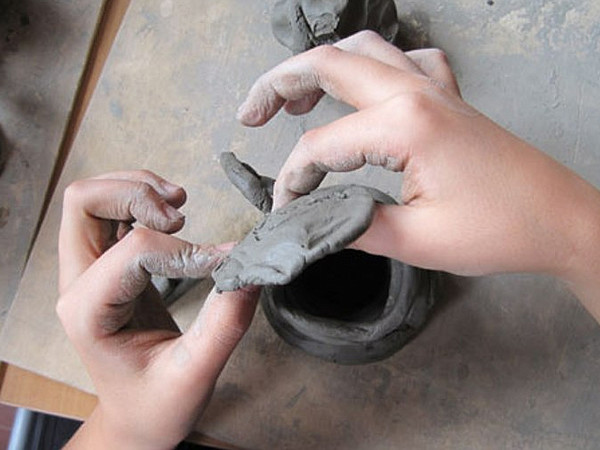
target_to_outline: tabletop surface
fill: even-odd
[[[261,311],[222,375],[209,408],[196,428],[207,435],[246,448],[542,448],[594,448],[599,438],[600,394],[595,384],[600,374],[600,329],[564,287],[550,278],[528,275],[505,275],[472,279],[444,276],[440,302],[425,330],[403,350],[385,361],[365,366],[340,366],[324,362],[288,346],[272,331]],[[240,0],[167,1],[133,0],[125,18],[35,246],[0,341],[0,359],[91,392],[91,384],[55,317],[56,281],[56,243],[61,204],[60,191],[72,180],[112,170],[146,167],[186,187],[189,199],[184,209],[187,224],[180,237],[199,242],[216,242],[240,238],[259,217],[221,174],[216,156],[222,151],[234,151],[262,173],[274,176],[301,133],[350,111],[328,98],[310,115],[302,117],[280,115],[262,129],[246,129],[235,122],[235,112],[255,78],[290,54],[273,39],[269,25],[271,3]],[[600,186],[600,154],[597,143],[600,103],[600,4],[592,0],[546,2],[518,0],[496,1],[436,0],[398,3],[401,18],[427,31],[432,44],[447,51],[466,99],[490,117]],[[355,174],[328,178],[329,183],[358,181],[398,195],[402,176],[370,168]],[[171,308],[184,330],[193,319],[211,285],[203,281]]]
[[[0,98],[0,249],[0,329],[3,324],[17,290],[33,238],[71,108],[101,7],[101,2],[90,0],[59,2],[48,0],[5,2],[0,6]]]

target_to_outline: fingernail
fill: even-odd
[[[245,101],[238,109],[236,115],[236,119],[245,125],[254,125],[258,123],[260,118],[258,111],[254,108],[249,108]]]
[[[236,117],[239,121],[242,118],[245,112],[246,107],[247,103],[245,100],[238,108],[236,113]]]
[[[161,185],[166,192],[169,193],[175,193],[178,191],[183,189],[181,186],[171,183],[165,180],[161,182]]]

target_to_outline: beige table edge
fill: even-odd
[[[77,420],[86,420],[99,402],[96,396],[64,384],[4,362],[0,362],[0,403],[32,410]],[[194,432],[185,440],[195,443],[230,450],[238,450],[238,448],[198,433]]]

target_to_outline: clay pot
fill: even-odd
[[[402,348],[421,328],[434,301],[435,273],[413,267],[391,259],[354,250],[343,250],[315,262],[290,283],[282,286],[265,286],[261,300],[261,305],[271,326],[287,342],[315,356],[341,364],[362,364],[384,359]]]

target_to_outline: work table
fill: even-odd
[[[441,299],[424,331],[400,352],[387,360],[363,366],[341,366],[319,360],[285,344],[270,328],[261,310],[225,369],[206,413],[195,429],[204,436],[244,448],[357,448],[592,448],[598,440],[600,335],[598,326],[563,285],[549,277],[517,274],[467,279],[443,275]],[[0,359],[90,394],[94,389],[55,316],[56,256],[62,190],[73,180],[114,170],[147,168],[187,188],[186,227],[178,236],[196,242],[222,242],[243,237],[259,216],[230,185],[216,161],[220,151],[232,151],[266,175],[274,176],[303,132],[347,113],[350,109],[327,98],[307,117],[280,115],[262,129],[247,129],[236,123],[235,112],[255,78],[290,55],[270,34],[270,2],[238,0],[168,2],[133,0],[124,18],[36,240],[18,292],[3,329],[0,344]],[[426,28],[432,44],[444,48],[456,72],[465,99],[501,124],[600,186],[599,134],[600,8],[594,0],[531,3],[524,0],[477,2],[435,0],[397,3],[401,18]],[[359,173],[329,177],[327,183],[359,181],[398,196],[402,176],[369,167]],[[179,324],[186,330],[212,285],[207,281],[198,284],[170,308]]]

